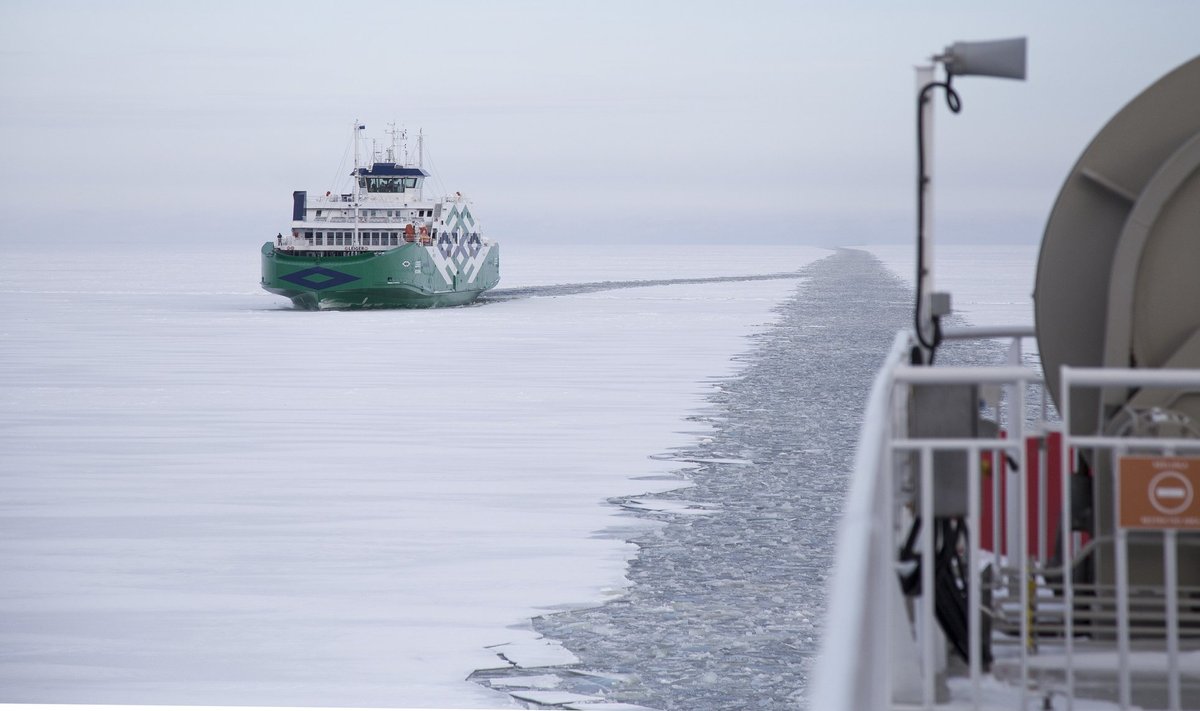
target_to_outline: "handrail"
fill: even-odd
[[[999,325],[995,326],[942,326],[942,339],[949,340],[989,339],[996,338],[1032,338],[1036,336],[1033,327],[1020,325]]]
[[[811,709],[884,709],[901,703],[934,708],[938,674],[947,673],[935,646],[946,642],[935,626],[933,594],[919,595],[906,611],[896,573],[903,532],[896,522],[917,516],[932,521],[935,452],[965,453],[967,550],[966,591],[970,686],[955,692],[981,702],[983,618],[991,620],[995,645],[1009,645],[1008,656],[996,657],[996,681],[1011,680],[1012,703],[1020,708],[1029,694],[1066,693],[1070,698],[1075,688],[1075,646],[1113,651],[1112,637],[1075,641],[1076,620],[1094,633],[1117,634],[1121,703],[1130,704],[1130,634],[1162,631],[1167,639],[1166,689],[1174,700],[1180,697],[1180,641],[1196,644],[1197,630],[1181,628],[1181,622],[1195,623],[1196,604],[1180,610],[1179,597],[1193,588],[1180,585],[1173,551],[1163,560],[1169,575],[1162,586],[1133,585],[1120,576],[1116,585],[1074,583],[1071,570],[1102,542],[1063,544],[1069,563],[1050,563],[1045,539],[1057,530],[1070,532],[1070,451],[1084,447],[1117,452],[1140,449],[1195,455],[1200,439],[1074,435],[1042,420],[1030,431],[1025,417],[1034,398],[1044,393],[1044,380],[1036,368],[1008,365],[978,367],[916,367],[908,364],[913,335],[898,334],[873,384],[866,408],[849,490],[837,538],[837,558],[830,585],[825,628],[809,697]],[[1003,398],[1010,438],[913,437],[906,422],[910,388],[945,384],[1008,385]],[[1067,368],[1063,367],[1063,421],[1069,413],[1071,388],[1166,387],[1200,390],[1200,370]],[[1009,451],[1019,469],[991,478],[993,581],[986,584],[980,577],[982,509],[980,456]],[[1043,439],[1050,431],[1063,438],[1057,461],[1058,512],[1049,513],[1046,487],[1051,478],[1045,448],[1025,441]],[[1033,330],[1022,326],[947,330],[950,339],[1030,338]],[[921,591],[933,591],[933,537],[924,526],[916,552],[921,562]],[[1047,680],[1035,657],[1066,653],[1060,681]],[[919,484],[920,496],[897,498],[902,471]],[[1169,530],[1161,535],[1168,549],[1197,543]],[[1135,534],[1117,530],[1118,550]],[[1007,496],[1001,496],[1000,480],[1007,479]],[[983,590],[992,592],[992,602],[984,605]],[[999,520],[1003,520],[1007,536],[1000,537]],[[1084,601],[1101,608],[1079,608]]]
[[[838,563],[832,576],[826,620],[839,620],[838,628],[827,627],[823,635],[822,648],[815,667],[810,709],[880,709],[890,705],[892,693],[890,658],[892,654],[884,628],[882,641],[875,626],[888,624],[888,596],[897,595],[890,555],[880,556],[891,547],[890,492],[878,476],[889,433],[893,366],[905,360],[914,341],[907,333],[898,333],[894,340],[883,367],[875,378],[864,415],[851,483],[837,538]],[[873,683],[859,683],[862,676],[873,679]]]
[[[1152,388],[1187,388],[1194,392],[1200,391],[1200,371],[1193,369],[1145,369],[1078,367],[1063,365],[1059,368],[1063,402],[1062,415],[1065,422],[1070,422],[1071,400],[1075,388],[1131,387]],[[1178,548],[1179,539],[1177,529],[1168,527],[1161,530],[1163,561],[1165,608],[1168,706],[1173,709],[1180,708],[1182,680],[1180,666],[1180,629]],[[1118,702],[1122,708],[1130,707],[1133,689],[1130,661],[1133,633],[1137,631],[1132,622],[1131,587],[1129,582],[1128,541],[1132,531],[1117,524],[1115,528],[1116,627],[1118,663]],[[1074,435],[1068,426],[1064,433],[1064,449],[1074,446],[1088,446],[1097,451],[1108,449],[1114,454],[1126,453],[1134,449],[1154,448],[1163,453],[1175,453],[1197,449],[1198,442],[1172,438],[1120,437],[1096,435]],[[1075,683],[1073,663],[1075,641],[1072,615],[1065,615],[1064,636],[1067,666],[1065,678],[1067,694],[1073,694]],[[1072,575],[1063,575],[1063,598],[1069,602],[1074,599]],[[1068,521],[1072,512],[1069,498],[1063,502],[1062,521]],[[1073,559],[1075,554],[1066,545],[1064,558]]]

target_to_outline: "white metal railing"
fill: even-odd
[[[353,203],[353,194],[331,194],[326,196],[316,195],[310,195],[305,198],[310,205],[335,205],[340,208],[344,208]]]
[[[279,235],[273,241],[276,247],[285,251],[303,251],[332,252],[382,250],[414,243],[430,246],[438,241],[428,230],[409,233],[403,230],[389,230],[365,229],[359,231],[356,240],[352,233],[344,237],[342,243],[330,242],[333,237],[325,236],[319,243],[315,237],[287,235]],[[448,232],[452,245],[468,244],[466,237]],[[495,244],[495,240],[479,236],[479,246],[486,247]],[[371,232],[382,232],[377,243]]]
[[[468,198],[458,194],[447,195],[432,199],[417,199],[415,190],[411,189],[403,193],[375,193],[363,192],[359,194],[357,201],[361,204],[369,203],[382,205],[394,203],[398,204],[405,203],[410,207],[432,208],[436,203],[469,203]],[[332,206],[338,209],[352,208],[355,198],[352,193],[342,194],[332,193],[328,195],[310,194],[306,196],[307,206]]]
[[[356,252],[389,249],[413,242],[419,242],[425,244],[431,243],[428,238],[423,239],[419,237],[407,239],[401,233],[394,243],[390,238],[381,237],[376,245],[374,238],[368,236],[361,231],[357,240],[352,237],[343,238],[343,243],[331,242],[326,237],[319,244],[315,238],[285,236],[274,240],[276,247],[284,251],[327,252]]]
[[[327,252],[360,251],[397,247],[408,243],[417,242],[427,245],[432,244],[432,238],[427,227],[421,226],[419,231],[414,229],[417,225],[410,223],[395,223],[392,229],[381,230],[377,227],[368,227],[358,230],[356,235],[354,230],[337,230],[344,236],[338,237],[332,234],[326,234],[321,237],[289,234],[280,234],[274,239],[276,247],[285,250],[297,250]],[[385,218],[372,218],[377,221]],[[409,233],[406,228],[413,229]]]
[[[897,616],[894,608],[903,606],[895,570],[890,481],[877,473],[887,471],[887,444],[893,431],[895,410],[891,399],[894,383],[893,367],[906,360],[913,342],[908,334],[898,333],[870,392],[855,458],[854,471],[837,539],[837,563],[833,575],[821,652],[814,670],[814,680],[809,707],[815,710],[881,709],[890,706],[894,684],[892,659],[905,658],[893,653],[891,621]],[[894,681],[905,682],[904,674]]]
[[[1200,371],[1177,369],[1148,370],[1101,368],[1073,368],[1064,366],[1061,371],[1064,422],[1070,422],[1070,404],[1073,392],[1077,388],[1128,387],[1151,388],[1186,388],[1200,393]],[[1118,668],[1118,701],[1123,710],[1132,704],[1131,652],[1131,603],[1128,554],[1129,530],[1119,524],[1121,470],[1115,467],[1113,526],[1114,538]],[[1182,709],[1180,657],[1179,573],[1177,556],[1179,537],[1176,529],[1167,527],[1161,530],[1164,578],[1162,587],[1165,600],[1165,638],[1167,669],[1167,709]],[[1110,456],[1128,453],[1132,450],[1153,451],[1166,455],[1185,453],[1200,454],[1200,440],[1189,438],[1116,437],[1086,434],[1076,435],[1067,430],[1064,445],[1064,458],[1069,446],[1090,448],[1098,454],[1108,452]],[[1066,693],[1073,699],[1075,684],[1073,619],[1069,614],[1065,616]],[[1064,599],[1073,600],[1071,575],[1064,575]],[[1071,497],[1065,497],[1062,512],[1063,521],[1071,521]],[[1064,560],[1071,560],[1071,547],[1064,550]],[[1063,468],[1064,478],[1070,470]],[[1063,544],[1073,546],[1074,540]]]
[[[1028,694],[1064,695],[1070,709],[1076,694],[1076,616],[1091,620],[1088,652],[1116,652],[1117,701],[1126,709],[1131,703],[1131,612],[1124,529],[1116,528],[1116,586],[1090,584],[1080,599],[1073,578],[1074,564],[1104,542],[1094,541],[1084,548],[1072,532],[1071,479],[1073,451],[1116,452],[1137,448],[1166,453],[1200,452],[1200,440],[1119,437],[1063,432],[1057,455],[1059,510],[1054,521],[1049,515],[1049,461],[1044,439],[1063,430],[1048,420],[1045,387],[1037,370],[1011,365],[984,367],[914,367],[908,364],[912,335],[899,333],[874,384],[864,418],[849,494],[843,514],[822,649],[814,674],[810,707],[814,709],[888,708],[900,703],[932,708],[946,690],[945,677],[957,675],[945,659],[946,640],[935,620],[934,507],[934,454],[960,451],[966,456],[966,519],[967,657],[965,706],[979,708],[985,676],[994,701],[997,680],[1009,681],[1012,706],[1026,709]],[[987,438],[929,438],[909,435],[908,412],[913,385],[953,385],[1002,386],[992,414],[1006,432]],[[1166,647],[1166,702],[1169,708],[1181,708],[1181,637],[1176,532],[1162,532],[1166,629],[1156,628]],[[1069,422],[1070,391],[1084,387],[1144,386],[1200,388],[1200,371],[1076,369],[1063,367],[1063,422]],[[918,517],[923,523],[919,536],[920,591],[908,609],[898,581],[899,555],[908,527]],[[1026,327],[947,330],[947,338],[1012,338],[1016,355],[1032,332]],[[985,556],[981,540],[984,518],[983,465],[990,464],[991,551]],[[1053,560],[1049,546],[1053,525],[1061,533],[1061,559]],[[985,641],[996,655],[990,676],[982,667]],[[981,565],[990,557],[993,580],[984,582]],[[1081,606],[1099,601],[1099,611],[1085,612]],[[1029,507],[1036,503],[1037,517],[1031,521]],[[992,629],[985,640],[985,616]],[[1113,626],[1116,640],[1105,631]]]

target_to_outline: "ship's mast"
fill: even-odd
[[[402,133],[397,131],[394,122],[390,122],[385,132],[391,137],[391,144],[388,150],[386,158],[387,162],[395,163],[396,161],[398,137]]]
[[[423,169],[423,128],[418,129],[417,146],[417,165],[418,169]],[[418,188],[417,201],[423,201],[423,179],[417,183],[421,186]]]
[[[356,174],[359,167],[359,132],[364,126],[356,119],[353,124],[352,132],[354,152],[354,170]],[[356,198],[357,196],[357,186],[354,190]]]
[[[359,131],[365,129],[365,125],[361,124],[357,119],[354,122],[353,134],[354,152],[353,190],[353,233],[352,244],[359,245],[359,199],[360,195],[358,169],[359,169]]]

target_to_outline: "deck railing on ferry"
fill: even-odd
[[[1063,419],[1051,418],[1041,373],[1018,363],[987,367],[909,366],[911,335],[898,334],[868,401],[841,528],[821,655],[813,676],[811,709],[931,708],[948,700],[968,709],[986,703],[1027,709],[1030,695],[1055,708],[1072,708],[1076,698],[1106,698],[1128,708],[1135,702],[1182,708],[1186,678],[1180,663],[1188,650],[1200,650],[1200,589],[1179,585],[1178,546],[1200,545],[1196,534],[1137,531],[1135,536],[1160,541],[1164,574],[1161,584],[1130,586],[1126,553],[1131,532],[1117,525],[1114,535],[1084,542],[1072,510],[1072,477],[1076,452],[1087,450],[1094,459],[1132,452],[1165,455],[1200,454],[1200,439],[1114,436],[1065,432],[1073,392],[1086,388],[1170,387],[1200,391],[1200,371],[1061,368]],[[966,531],[961,585],[966,586],[966,665],[959,664],[937,622],[934,525],[917,526],[917,562],[900,558],[915,521],[935,521],[935,455],[948,452],[965,459]],[[914,387],[970,385],[992,393],[989,414],[999,426],[997,434],[970,438],[913,436],[909,418]],[[1076,582],[1074,566],[1109,545],[1116,559],[1114,584]],[[1011,344],[1009,363],[1020,362],[1023,341],[1034,335],[1026,328],[947,330],[947,339],[1007,339]],[[915,596],[905,598],[898,575],[913,570],[920,570]],[[985,670],[985,644],[993,657],[990,670]],[[1200,692],[1192,686],[1188,698],[1200,703]],[[1095,511],[1116,521],[1117,511]],[[1137,688],[1129,670],[1140,670]],[[1145,676],[1157,664],[1161,673]]]
[[[284,236],[275,238],[275,246],[287,249],[311,251],[338,252],[349,250],[364,250],[370,248],[396,247],[415,242],[424,245],[433,244],[433,238],[427,234],[408,234],[402,231],[390,230],[378,237],[364,232],[359,235],[357,241],[351,236],[343,237],[341,243],[335,242],[333,237],[323,237],[319,241],[315,238],[306,237]]]

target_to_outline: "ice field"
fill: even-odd
[[[511,697],[465,680],[472,671],[497,665],[496,648],[561,659],[562,651],[539,640],[528,619],[551,610],[594,605],[621,594],[633,547],[620,533],[631,521],[606,499],[679,487],[678,464],[653,457],[703,435],[686,417],[704,406],[716,380],[734,375],[753,335],[779,319],[774,309],[801,285],[799,278],[682,284],[497,300],[465,308],[429,311],[300,312],[258,288],[257,246],[90,253],[18,250],[0,268],[0,566],[0,702],[479,707],[515,705]],[[750,276],[798,269],[831,253],[812,247],[757,246],[737,251],[680,247],[512,247],[503,245],[501,288],[616,280]],[[1028,295],[1036,253],[1029,247],[988,252],[946,246],[937,283],[955,292],[955,306],[976,323],[1029,322]],[[911,247],[870,249],[909,280]]]
[[[531,298],[439,311],[300,312],[257,288],[258,252],[251,248],[170,252],[28,253],[1,266],[0,562],[0,688],[6,701],[134,703],[476,706],[508,702],[464,678],[497,658],[485,646],[534,639],[527,618],[552,606],[595,603],[619,591],[631,545],[595,535],[614,522],[606,497],[666,487],[673,465],[648,458],[686,439],[684,416],[704,398],[708,379],[730,374],[746,335],[772,320],[771,308],[795,288],[795,280],[629,289],[558,298]],[[642,249],[567,252],[547,248],[504,251],[504,286],[599,280],[727,275],[798,267],[827,253],[814,248],[757,250],[733,266],[693,251]]]

